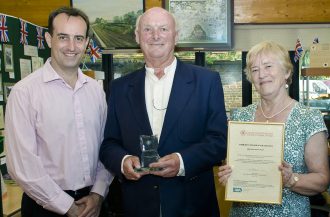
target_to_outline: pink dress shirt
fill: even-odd
[[[8,170],[10,174],[29,196],[46,209],[61,214],[65,214],[73,203],[74,199],[63,191],[66,190],[76,190],[89,186],[93,186],[91,191],[99,194],[105,197],[113,177],[104,167],[99,160],[99,150],[103,137],[103,132],[106,119],[107,109],[104,92],[98,83],[93,79],[85,76],[79,68],[77,81],[74,90],[56,73],[50,64],[50,57],[43,67],[37,70],[16,84],[12,89],[7,103],[5,119],[5,139]]]

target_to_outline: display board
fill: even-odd
[[[3,116],[4,112],[3,109],[11,89],[14,84],[41,66],[47,59],[50,55],[50,50],[47,46],[44,35],[47,29],[43,27],[35,25],[22,19],[8,15],[0,13],[0,129],[4,129],[3,122]]]
[[[0,13],[0,130],[4,130],[4,110],[6,102],[12,88],[18,81],[27,76],[35,70],[43,65],[43,64],[50,55],[50,50],[47,46],[45,41],[44,34],[47,29],[16,17]],[[0,144],[0,149],[2,153],[0,155],[0,171],[6,181],[10,181],[11,179],[7,173],[5,156],[3,152],[3,137],[0,136],[1,141]],[[8,212],[6,204],[2,211],[2,196],[0,199],[0,211],[1,215]]]

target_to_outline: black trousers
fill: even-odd
[[[37,203],[25,193],[23,193],[21,207],[21,216],[24,217],[56,217],[67,216],[65,215],[61,215],[50,211],[45,209]],[[75,191],[64,191],[74,198],[75,201],[80,199],[85,196],[89,194],[91,188],[89,187],[85,187],[85,188]]]

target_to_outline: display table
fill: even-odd
[[[3,216],[6,217],[12,216],[20,211],[21,207],[21,201],[23,192],[21,188],[19,186],[11,184],[5,184],[7,191],[6,196],[3,197],[3,202],[2,200],[3,206]]]

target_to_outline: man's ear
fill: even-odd
[[[175,44],[176,46],[179,40],[179,31],[176,31],[175,40]]]
[[[138,31],[135,30],[135,40],[137,44],[141,44],[139,42],[139,36]]]
[[[49,32],[46,32],[45,35],[45,37],[48,47],[51,48],[51,36]]]

